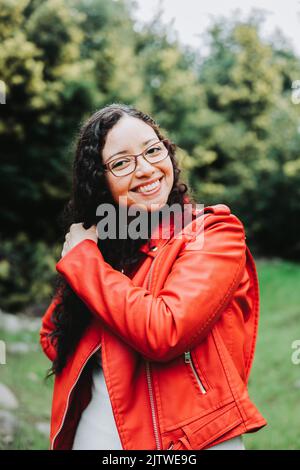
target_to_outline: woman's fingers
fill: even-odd
[[[82,241],[86,239],[90,239],[97,243],[98,241],[98,234],[96,225],[93,225],[87,229],[83,228],[83,223],[74,223],[70,225],[69,232],[67,232],[65,236],[65,240],[62,252],[62,257],[76,245]]]

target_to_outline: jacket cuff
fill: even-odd
[[[78,251],[84,251],[94,247],[92,245],[98,246],[97,245],[97,243],[90,239],[85,239],[83,240],[77,244],[60,259],[56,264],[56,269],[59,273],[63,274],[66,269],[69,262],[69,261],[73,259],[74,255],[76,256]],[[102,256],[100,250],[97,248],[97,252]]]

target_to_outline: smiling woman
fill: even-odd
[[[244,449],[241,434],[261,429],[267,423],[248,396],[247,383],[254,355],[259,310],[257,277],[253,258],[246,244],[243,225],[227,206],[220,204],[200,209],[188,194],[188,187],[179,180],[180,172],[176,160],[176,145],[166,138],[151,117],[132,107],[120,104],[112,104],[95,113],[83,126],[78,139],[74,163],[73,192],[65,211],[65,241],[61,258],[55,266],[59,274],[55,295],[43,318],[40,334],[42,348],[53,363],[48,375],[55,374],[51,422],[50,449],[212,449]],[[121,227],[127,236],[103,239],[97,231],[97,212],[98,205],[112,205],[117,213],[125,208],[131,215],[131,221],[137,221],[130,210],[137,205],[147,216],[147,220],[158,214],[156,225],[148,224],[146,232],[137,239],[132,239],[128,224]],[[172,218],[165,217],[163,210],[176,204],[182,209]],[[184,230],[174,235],[178,217],[182,221]],[[192,218],[186,223],[186,207],[191,207]],[[117,217],[114,223],[123,225],[122,218]]]
[[[163,142],[159,141],[155,129],[140,119],[125,114],[108,134],[106,140],[102,153],[102,156],[104,165],[108,164],[108,170],[106,174],[107,180],[113,199],[118,203],[121,196],[127,197],[127,205],[138,204],[142,204],[149,211],[154,204],[156,208],[164,206],[167,201],[173,185],[174,180],[172,163],[168,153],[168,149]],[[115,159],[115,155],[124,154],[122,158]],[[152,143],[151,147],[145,149],[145,145]],[[142,152],[138,156],[134,153]],[[120,150],[125,147],[128,150]],[[133,155],[126,155],[130,153]]]

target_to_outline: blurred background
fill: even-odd
[[[255,359],[249,384],[250,396],[269,424],[257,433],[245,435],[246,449],[300,449],[299,405],[300,383],[300,301],[300,102],[299,1],[286,2],[260,1],[261,9],[254,8],[258,2],[244,1],[241,10],[234,10],[236,1],[214,0],[204,7],[196,0],[158,2],[147,0],[0,0],[0,147],[1,156],[0,181],[0,449],[47,449],[53,380],[42,381],[50,364],[38,345],[41,318],[52,298],[56,263],[60,258],[64,238],[59,225],[59,216],[70,193],[74,141],[82,121],[97,109],[113,102],[132,104],[153,116],[167,135],[176,142],[185,180],[189,183],[197,202],[207,204],[226,203],[245,224],[248,244],[256,258],[261,290],[261,319]]]

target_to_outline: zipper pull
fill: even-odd
[[[168,448],[167,449],[167,450],[171,450],[174,446],[174,442],[172,441],[171,441]]]
[[[189,350],[188,352],[186,352],[184,353],[185,359],[185,363],[191,363],[191,355]]]
[[[188,351],[184,353],[185,360],[185,364],[186,363],[190,364],[190,366],[195,377],[203,394],[207,393],[206,392],[206,390],[202,383],[200,378],[195,368],[192,360],[191,353],[192,352]]]

